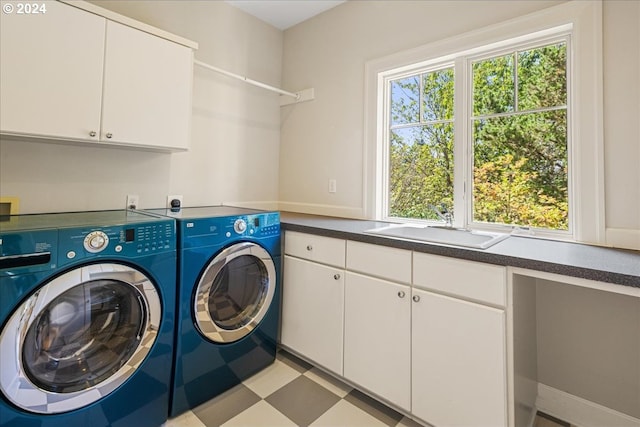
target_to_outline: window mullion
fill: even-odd
[[[420,74],[419,77],[419,95],[418,99],[419,105],[419,122],[421,125],[424,124],[424,104],[423,100],[424,94],[424,79],[422,74]]]
[[[518,91],[519,93],[518,84],[519,86],[518,71],[519,63],[518,59],[519,57],[518,51],[513,52],[514,58],[514,69],[513,73],[514,85],[514,112],[520,112],[519,106]]]
[[[470,221],[468,205],[468,195],[471,189],[469,178],[469,152],[468,148],[469,112],[470,105],[469,100],[470,91],[468,81],[469,77],[467,62],[461,57],[454,62],[454,198],[454,225],[457,227],[467,227]]]

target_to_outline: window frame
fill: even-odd
[[[389,193],[390,163],[389,148],[390,135],[392,128],[390,116],[391,111],[387,108],[390,104],[391,98],[391,94],[390,85],[391,81],[417,75],[421,75],[431,72],[452,68],[454,69],[454,98],[455,96],[455,62],[449,59],[448,61],[440,61],[439,58],[433,61],[428,61],[416,64],[416,67],[403,67],[402,73],[396,74],[393,69],[381,74],[383,89],[382,101],[384,105],[381,105],[383,111],[384,123],[381,131],[383,132],[381,136],[383,145],[382,150],[383,160],[380,172],[382,175],[382,195],[381,193],[382,214],[380,219],[393,222],[420,223],[435,223],[435,221],[391,216],[386,214],[389,210]],[[422,92],[422,82],[420,88],[420,115],[418,125],[424,125],[423,119]],[[455,106],[454,100],[454,116],[452,122],[455,130],[456,125]],[[454,163],[454,181],[456,176]],[[454,200],[455,198],[455,184],[454,186]],[[454,142],[454,152],[455,150],[455,140]]]
[[[537,236],[561,239],[574,239],[574,194],[575,178],[572,174],[573,170],[573,154],[572,119],[571,112],[573,107],[570,96],[573,92],[572,56],[571,30],[560,27],[557,33],[540,37],[533,37],[529,40],[512,44],[507,41],[504,48],[492,49],[475,55],[467,56],[463,59],[465,63],[465,77],[468,90],[465,99],[465,122],[467,139],[465,139],[467,154],[465,169],[468,179],[466,186],[469,202],[464,205],[465,211],[465,219],[464,226],[474,229],[483,229],[500,232],[508,232],[525,229],[534,232]],[[502,54],[513,53],[544,46],[560,42],[566,43],[566,73],[567,95],[566,103],[567,125],[567,133],[566,137],[568,169],[567,173],[568,189],[568,230],[563,230],[496,223],[487,223],[475,221],[473,212],[474,206],[473,180],[474,166],[473,139],[472,141],[474,117],[473,108],[473,88],[468,86],[472,85],[473,73],[472,67],[474,62],[498,56]],[[505,116],[513,116],[522,112],[516,107],[515,111],[505,114]],[[529,111],[538,111],[543,109]]]
[[[365,141],[363,154],[365,162],[363,207],[367,218],[397,222],[414,222],[409,220],[386,216],[384,170],[388,160],[384,144],[385,117],[380,108],[385,99],[385,76],[412,75],[409,71],[453,61],[456,65],[454,124],[455,128],[454,159],[466,158],[463,173],[454,173],[454,226],[495,229],[493,224],[470,223],[472,204],[465,201],[469,196],[461,191],[472,176],[470,145],[461,144],[459,140],[469,141],[471,122],[459,123],[464,119],[457,114],[459,103],[465,103],[471,88],[469,79],[458,78],[457,66],[470,67],[470,61],[461,57],[485,57],[508,46],[522,45],[509,50],[523,49],[527,44],[542,45],[545,40],[553,41],[570,34],[567,49],[567,139],[569,162],[569,231],[535,231],[537,236],[604,244],[604,198],[602,116],[602,5],[601,1],[583,2],[572,1],[499,24],[368,62],[365,67]],[[464,111],[470,111],[471,105],[466,105]],[[504,232],[504,226],[498,225]]]

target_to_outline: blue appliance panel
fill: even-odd
[[[0,271],[0,276],[7,275],[22,274],[30,272],[44,271],[55,269],[57,265],[58,241],[58,234],[57,230],[36,230],[38,231],[18,232],[0,232]]]
[[[273,237],[279,238],[280,234],[280,229],[279,212],[270,213],[232,216],[233,217],[222,217],[193,219],[188,219],[179,221],[179,228],[181,249],[188,249],[201,247],[214,246],[222,247],[229,242],[236,241],[239,239],[254,240],[260,240],[264,238]],[[234,226],[238,220],[242,220],[246,225],[245,231],[241,233],[237,233]]]
[[[118,387],[91,404],[67,412],[47,413],[35,413],[16,407],[3,393],[0,397],[0,427],[93,427],[134,426],[157,427],[167,419],[174,343],[177,264],[176,247],[176,231],[175,221],[126,212],[101,212],[26,216],[14,220],[11,226],[1,225],[0,242],[0,325],[4,326],[17,307],[37,290],[70,271],[100,264],[122,264],[142,273],[149,278],[159,297],[161,307],[159,327],[156,339],[146,356],[136,370]],[[85,248],[86,234],[98,231],[108,236],[108,243],[102,251],[94,254]],[[18,255],[29,255],[42,258],[29,265],[19,265]]]
[[[5,319],[10,315],[14,308],[22,299],[40,286],[40,282],[54,273],[57,266],[58,240],[58,230],[38,230],[21,233],[17,232],[0,233],[0,326],[4,323]]]
[[[135,258],[167,252],[176,251],[176,237],[175,223],[171,221],[163,221],[161,222],[140,223],[124,226],[120,225],[100,228],[92,227],[72,228],[59,230],[60,246],[60,265],[66,265],[87,259],[98,259],[111,257],[128,258]],[[98,230],[108,236],[109,242],[106,248],[98,253],[91,253],[85,247],[85,237]]]
[[[273,363],[275,356],[279,326],[281,292],[280,221],[279,212],[237,211],[229,212],[225,206],[220,211],[223,216],[214,216],[216,208],[193,208],[192,215],[184,211],[178,220],[179,244],[179,288],[178,327],[173,391],[170,416],[175,416],[220,394]],[[251,333],[236,341],[228,343],[215,343],[203,336],[194,323],[194,304],[196,288],[207,268],[220,253],[244,242],[251,242],[264,248],[273,262],[275,270],[275,294],[265,316]],[[240,219],[246,227],[240,231],[236,226]]]

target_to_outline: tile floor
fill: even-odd
[[[351,427],[364,426],[368,427],[387,426],[419,427],[419,424],[334,378],[285,351],[280,350],[274,364],[223,394],[165,423],[165,427],[243,427],[330,426]],[[569,427],[569,424],[547,417],[537,416],[535,427]]]

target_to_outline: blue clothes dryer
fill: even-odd
[[[178,210],[151,210],[150,212],[174,217],[178,222],[179,272],[178,321],[175,360],[175,370],[170,415],[175,416],[216,396],[273,363],[275,357],[280,311],[280,213],[221,206],[186,208]]]
[[[115,426],[158,427],[168,418],[175,319],[176,264],[176,221],[129,211],[97,211],[78,213],[43,214],[11,216],[0,221],[0,427],[108,427]]]

